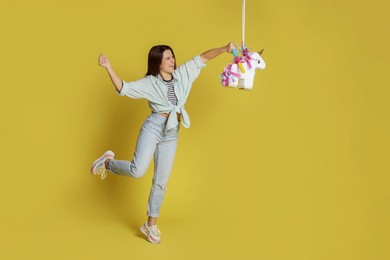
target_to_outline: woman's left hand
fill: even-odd
[[[229,44],[225,46],[227,52],[232,53],[232,49],[237,49],[237,46],[232,42],[229,43]]]

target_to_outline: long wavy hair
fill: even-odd
[[[146,75],[146,76],[150,75],[157,76],[160,72],[160,67],[162,60],[163,56],[163,52],[166,50],[170,50],[172,53],[175,60],[174,69],[176,69],[176,60],[175,55],[171,47],[166,45],[156,45],[151,48],[148,55],[148,69]]]

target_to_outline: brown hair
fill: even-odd
[[[148,69],[146,75],[146,76],[151,75],[156,76],[158,75],[160,71],[160,67],[162,60],[163,56],[163,52],[166,50],[170,50],[172,53],[174,59],[175,55],[171,47],[170,47],[166,45],[156,45],[158,46],[153,46],[150,50],[148,56]],[[174,69],[176,69],[176,58],[175,61]]]

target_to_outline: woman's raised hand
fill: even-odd
[[[105,56],[103,56],[105,55],[101,53],[99,56],[98,61],[99,65],[106,68],[110,67],[110,63],[107,57]]]
[[[231,42],[225,47],[227,52],[232,53],[232,49],[237,49],[237,46],[232,42]]]

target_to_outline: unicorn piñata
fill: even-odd
[[[241,41],[242,48],[241,52],[242,56],[239,56],[236,49],[231,50],[234,57],[233,62],[225,67],[223,72],[221,75],[221,82],[223,86],[230,87],[239,87],[240,89],[251,90],[253,86],[254,78],[256,69],[264,69],[266,65],[264,61],[261,56],[263,50],[257,53],[255,52],[249,52],[245,44],[245,17],[246,1],[242,0],[242,43]]]
[[[223,72],[221,75],[221,82],[223,86],[228,87],[238,87],[245,90],[251,90],[253,86],[255,72],[256,68],[262,70],[267,66],[261,56],[263,50],[256,52],[249,52],[247,48],[244,45],[242,52],[242,58],[235,54],[233,62],[225,67]]]

